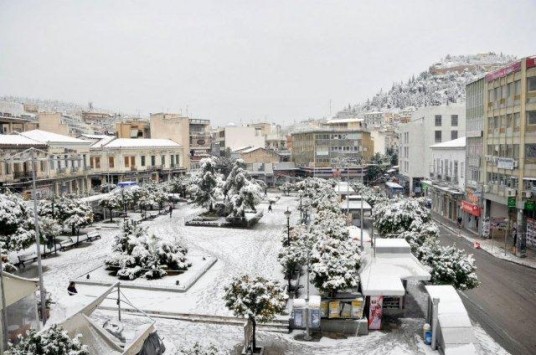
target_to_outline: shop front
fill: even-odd
[[[481,212],[481,208],[476,204],[472,202],[466,200],[462,200],[461,202],[462,222],[463,226],[467,229],[471,230],[479,234]]]
[[[431,192],[432,206],[433,211],[446,218],[456,223],[460,214],[459,207],[461,203],[463,197],[463,193],[457,190],[442,186],[437,185],[433,185],[433,187],[430,192]]]

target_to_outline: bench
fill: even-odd
[[[101,237],[100,233],[96,232],[92,232],[94,233],[88,233],[87,236],[87,240],[91,242],[97,239],[101,239]]]
[[[17,255],[18,261],[16,264],[16,266],[18,266],[25,267],[27,262],[28,263],[35,262],[37,259],[37,252],[32,252],[24,254],[20,255]]]

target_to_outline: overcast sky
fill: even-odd
[[[266,119],[280,123],[329,116],[331,99],[333,114],[349,103],[363,102],[382,88],[389,89],[393,81],[400,81],[427,69],[429,65],[448,54],[462,54],[492,51],[512,54],[519,57],[536,54],[536,1],[469,1],[465,0],[433,1],[357,1],[228,0],[162,1],[51,1],[0,0],[0,94],[61,100],[85,104],[91,101],[97,106],[129,113],[172,112],[188,111],[191,116],[210,119],[216,124],[248,122]]]

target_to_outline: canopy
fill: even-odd
[[[351,199],[349,200],[346,199],[340,203],[340,208],[342,211],[346,211],[347,209],[354,212],[363,209],[363,211],[369,211],[373,208],[366,201],[358,200],[353,200]]]
[[[38,279],[28,279],[13,275],[4,271],[3,273],[4,277],[3,283],[4,281],[6,304],[6,308],[24,298],[29,296],[35,293],[38,288]],[[2,309],[2,305],[0,301],[0,309]]]
[[[401,280],[409,280],[428,281],[432,277],[425,267],[411,254],[408,243],[404,240],[387,240],[379,237],[376,241],[376,256],[367,255],[364,259],[364,265],[360,272],[362,293],[366,296],[405,296],[405,289]]]

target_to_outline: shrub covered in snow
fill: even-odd
[[[439,246],[438,243],[431,242],[426,244],[420,248],[419,253],[422,261],[431,267],[431,283],[440,285],[445,284],[451,285],[457,289],[465,290],[477,287],[479,284],[478,278],[475,272],[476,268],[472,255],[467,255],[464,251],[453,246]]]
[[[4,252],[14,250],[19,250],[28,247],[35,239],[35,232],[33,229],[33,214],[29,207],[24,202],[21,197],[10,192],[4,194],[0,194],[0,248]]]
[[[341,239],[325,236],[316,243],[313,248],[311,258],[311,271],[312,283],[320,290],[332,294],[342,289],[353,287],[357,287],[359,282],[359,276],[358,271],[360,267],[360,252],[359,245],[348,239]]]
[[[374,226],[381,236],[387,237],[391,234],[397,234],[409,230],[414,223],[420,224],[428,222],[431,220],[430,211],[423,206],[415,199],[400,199],[393,202],[383,203],[375,207],[373,214],[374,222]]]
[[[19,343],[5,352],[5,355],[26,355],[30,354],[35,355],[89,355],[88,347],[80,342],[81,334],[78,334],[75,338],[70,338],[67,332],[59,325],[52,325],[51,327],[46,329],[39,333],[32,329],[27,336],[21,339]]]
[[[101,200],[100,199],[99,205],[109,211],[110,219],[111,222],[113,220],[112,215],[112,211],[115,210],[119,210],[123,209],[122,197],[118,194],[113,193]]]
[[[153,279],[160,278],[166,275],[168,270],[179,271],[185,270],[192,265],[186,260],[187,249],[182,246],[159,240],[154,235],[149,237],[145,229],[132,223],[132,221],[128,221],[123,224],[121,233],[115,239],[112,248],[112,254],[105,259],[105,265],[110,269],[117,269],[117,276],[121,279],[132,280],[142,276],[148,279]]]
[[[191,347],[184,347],[178,350],[180,351],[175,355],[218,355],[221,353],[215,345],[211,344],[207,346],[202,346],[197,342]]]

